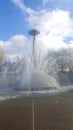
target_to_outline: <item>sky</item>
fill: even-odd
[[[73,47],[73,9],[72,4],[73,6],[73,0],[0,0],[0,46],[4,48],[6,54],[12,54],[10,55],[17,54],[21,54],[28,55],[30,49],[32,45],[32,40],[31,36],[29,36],[28,32],[33,28],[34,28],[40,31],[40,35],[37,36],[37,38],[36,42],[38,47],[45,51],[46,50],[48,50],[48,48],[57,49],[61,48],[62,47]]]

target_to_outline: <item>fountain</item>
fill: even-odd
[[[53,76],[52,77],[50,73],[48,74],[44,68],[45,68],[47,67],[44,67],[48,65],[44,63],[47,63],[47,61],[44,62],[43,57],[42,60],[37,60],[41,58],[38,57],[41,57],[38,52],[38,56],[37,54],[36,41],[36,37],[40,32],[35,29],[32,29],[29,33],[32,37],[33,38],[32,51],[31,50],[32,55],[30,57],[30,62],[26,61],[28,62],[25,62],[24,71],[22,67],[21,66],[22,73],[18,72],[19,73],[11,72],[12,71],[8,72],[7,68],[5,69],[4,70],[4,71],[0,79],[0,89],[1,87],[4,88],[9,88],[9,89],[11,88],[16,91],[17,90],[34,92],[35,91],[42,91],[49,90],[47,91],[54,90],[58,90],[60,87],[58,83],[54,77]],[[20,70],[20,67],[19,68]],[[13,69],[14,71],[14,68]]]
[[[37,57],[35,43],[36,37],[40,32],[35,29],[32,29],[29,33],[33,38],[32,54],[32,57],[30,61],[31,61],[28,66],[26,63],[26,68],[27,66],[25,74],[23,72],[23,76],[21,77],[23,77],[21,81],[20,80],[18,84],[20,85],[17,85],[17,89],[20,90],[30,90],[35,91],[40,90],[38,91],[43,90],[53,90],[51,89],[55,90],[60,88],[59,84],[57,82],[51,75],[46,73],[42,66],[44,66],[44,62],[42,61],[38,61],[42,63],[41,64],[39,67],[39,63],[37,61]]]

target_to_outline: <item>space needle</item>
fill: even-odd
[[[41,32],[37,31],[39,30],[33,29],[29,31],[29,33],[33,38],[33,48],[32,52],[33,60],[33,65],[35,68],[36,64],[36,57],[35,48],[35,44],[36,36]]]
[[[33,29],[29,31],[29,33],[33,38],[33,47],[32,51],[33,63],[33,67],[37,66],[36,65],[36,57],[35,46],[36,36],[41,32],[37,31],[39,30]],[[34,94],[32,97],[32,125],[33,129],[31,130],[35,130],[35,107],[34,98]]]

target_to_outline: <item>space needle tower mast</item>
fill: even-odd
[[[36,36],[41,32],[37,31],[39,30],[33,29],[29,31],[29,33],[33,38],[33,49],[32,51],[33,63],[34,68],[36,65],[36,57],[35,44]]]

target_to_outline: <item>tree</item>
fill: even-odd
[[[69,64],[69,70],[72,71],[73,71],[73,58],[70,58],[69,61],[68,66]]]
[[[2,65],[5,58],[5,53],[2,47],[0,45],[0,71],[1,73],[3,69],[3,65]]]
[[[68,57],[58,56],[60,57],[56,58],[55,63],[55,67],[57,71],[62,71],[60,72],[67,71],[69,67],[68,68],[69,62],[69,58]]]
[[[0,45],[0,66],[2,64],[5,58],[5,53],[2,47]]]

